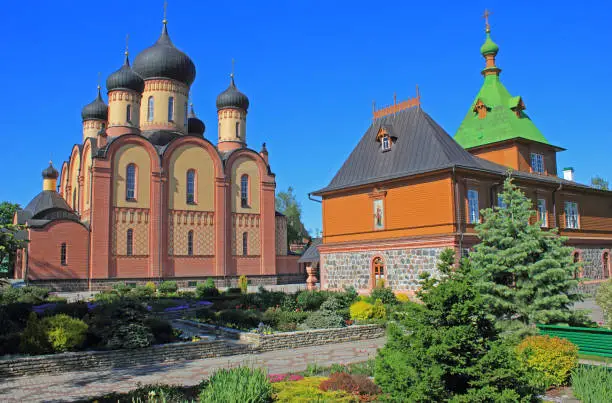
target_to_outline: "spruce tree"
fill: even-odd
[[[479,289],[493,314],[499,319],[505,320],[516,319],[525,324],[543,323],[572,322],[574,315],[570,308],[574,302],[581,300],[581,296],[577,291],[578,281],[572,276],[578,268],[571,255],[573,249],[563,245],[567,238],[559,236],[556,229],[543,230],[540,222],[533,219],[536,214],[532,209],[532,202],[513,183],[510,174],[504,183],[502,197],[503,205],[482,210],[483,222],[475,227],[480,241],[470,254],[471,263],[480,276]]]

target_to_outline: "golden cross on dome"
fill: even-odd
[[[97,87],[98,90],[102,89],[101,88],[101,84],[100,86],[101,80],[101,72],[98,72]]]
[[[164,5],[163,20],[163,24],[167,24],[167,8],[168,2],[166,1],[164,1]]]
[[[486,31],[486,32],[490,32],[489,17],[492,13],[487,9],[485,9],[482,19],[483,18],[485,19]]]
[[[125,55],[127,56],[129,53],[129,34],[126,34],[126,40]]]
[[[235,64],[235,60],[236,59],[232,58],[232,65],[230,77],[234,78]]]

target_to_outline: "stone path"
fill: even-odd
[[[74,372],[52,375],[12,378],[0,380],[0,402],[57,402],[72,401],[101,395],[112,392],[126,392],[136,388],[138,383],[145,384],[157,383],[191,385],[197,384],[216,369],[244,365],[267,368],[269,373],[283,373],[304,371],[310,362],[322,366],[329,366],[335,363],[345,364],[364,361],[375,357],[377,348],[384,346],[384,338],[368,340],[268,352],[260,354],[234,356],[159,364],[154,365],[111,370]]]

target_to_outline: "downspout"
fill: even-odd
[[[452,181],[454,197],[455,206],[454,213],[454,219],[457,231],[459,235],[459,259],[461,259],[462,252],[463,238],[463,233],[462,224],[460,221],[460,210],[459,212],[460,207],[459,198],[459,185],[456,179],[456,168],[454,165],[452,168]]]
[[[163,246],[162,235],[163,224],[162,222],[164,215],[162,209],[163,209],[164,191],[163,181],[164,175],[163,163],[160,156],[160,186],[159,209],[159,213],[160,215],[158,225],[158,258],[159,274],[158,272],[159,281],[161,284],[163,271],[161,263],[162,263],[162,244]]]
[[[559,228],[557,216],[556,205],[556,193],[557,191],[561,191],[563,188],[563,184],[561,183],[557,189],[553,190],[552,195],[553,209],[553,213],[554,223],[556,228]]]
[[[87,274],[88,288],[91,292],[91,263],[92,247],[91,243],[92,225],[92,206],[93,184],[93,177],[92,173],[93,167],[93,158],[92,161],[92,165],[90,166],[88,174],[89,174],[89,234],[88,267]]]

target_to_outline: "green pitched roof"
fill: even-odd
[[[496,66],[483,69],[485,75],[483,84],[463,121],[454,137],[457,142],[465,149],[517,138],[521,138],[545,144],[550,144],[533,123],[527,114],[521,109],[519,117],[514,109],[522,102],[520,96],[512,96],[501,82],[499,76],[500,71]],[[497,49],[488,32],[483,53],[496,53]],[[481,119],[475,109],[475,105],[480,100],[487,108],[485,117]]]

